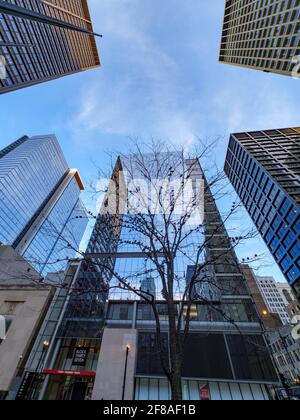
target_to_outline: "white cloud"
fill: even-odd
[[[103,67],[100,73],[90,78],[79,98],[78,109],[70,123],[71,130],[78,139],[85,139],[92,134],[114,134],[138,136],[152,136],[171,139],[180,143],[191,144],[197,127],[186,112],[181,109],[184,96],[183,80],[181,74],[180,68],[174,59],[159,44],[158,39],[153,36],[153,32],[148,30],[151,25],[144,13],[143,3],[136,0],[102,0],[104,1],[90,1],[93,11],[95,29],[104,33],[102,53],[102,61]]]
[[[291,99],[295,84],[300,82],[280,76],[269,75],[249,69],[242,69],[217,63],[220,35],[217,29],[221,28],[223,13],[224,0],[216,0],[214,9],[210,3],[187,0],[183,2],[167,0],[159,7],[161,3],[156,0],[90,0],[91,9],[95,30],[104,34],[100,46],[103,68],[98,72],[90,72],[83,90],[79,94],[78,102],[74,104],[75,114],[69,125],[75,138],[86,143],[100,136],[111,135],[141,137],[155,137],[169,139],[182,145],[191,146],[196,136],[203,137],[221,135],[228,138],[230,132],[281,127],[299,124],[296,100]],[[176,7],[176,14],[170,16],[171,6]]]
[[[69,125],[73,137],[86,148],[87,143],[93,151],[96,144],[108,137],[110,149],[119,149],[120,136],[125,142],[128,136],[147,138],[151,136],[171,140],[189,148],[197,136],[213,138],[219,134],[224,139],[216,152],[216,159],[221,167],[224,163],[227,141],[231,132],[293,126],[299,125],[299,100],[295,92],[300,85],[298,81],[280,76],[219,64],[218,55],[224,7],[224,0],[205,1],[187,0],[89,0],[92,18],[96,32],[103,32],[105,38],[99,43],[103,67],[100,71],[88,73],[74,106],[74,116]],[[250,244],[246,254],[258,251]],[[97,150],[101,152],[105,146],[101,145]]]

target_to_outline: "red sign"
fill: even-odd
[[[203,401],[209,401],[210,399],[210,390],[209,385],[206,385],[200,389],[200,399]]]
[[[60,375],[71,376],[90,377],[95,377],[96,375],[96,373],[95,372],[73,371],[53,370],[45,370],[44,369],[43,374],[50,375]]]

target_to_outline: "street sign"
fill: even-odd
[[[85,366],[86,364],[90,349],[87,347],[77,347],[74,354],[72,366]]]

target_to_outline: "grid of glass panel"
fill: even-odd
[[[49,80],[100,65],[98,54],[94,37],[86,34],[72,31],[17,17],[4,14],[0,15],[0,44],[0,56],[4,57],[6,64],[6,78],[0,80],[0,94],[12,90]],[[6,0],[11,3],[72,24],[92,31],[92,26],[86,0],[50,0],[46,3],[36,0]]]
[[[86,213],[82,203],[78,197],[80,192],[76,179],[73,177],[57,202],[45,220],[27,249],[23,256],[44,276],[49,272],[58,272],[65,269],[67,263],[67,259],[75,255],[77,250],[79,250],[80,242],[84,233],[87,223]]]
[[[295,66],[293,59],[300,54],[300,4],[299,0],[226,0],[224,23],[222,35],[220,57],[221,62],[289,75],[291,74]]]
[[[251,302],[244,278],[239,269],[236,257],[225,229],[219,212],[210,190],[207,187],[204,206],[205,214],[203,229],[199,232],[193,232],[184,243],[175,260],[175,276],[174,293],[178,300],[182,299],[187,285],[189,268],[196,269],[192,265],[195,260],[199,245],[206,239],[208,244],[198,263],[204,263],[206,259],[214,261],[212,269],[213,274],[207,282],[200,283],[201,290],[198,290],[200,297],[205,297],[209,300],[224,300],[221,306],[204,314],[203,310],[208,309],[195,306],[192,312],[198,313],[194,320],[205,322],[222,322],[253,323],[257,322],[255,310]],[[162,285],[160,276],[150,258],[131,256],[124,258],[119,258],[117,253],[115,265],[115,271],[136,289],[143,289],[143,282],[150,277],[155,286],[155,296],[157,300],[163,300]],[[139,247],[131,243],[135,241],[146,243],[149,238],[143,237],[136,232],[131,232],[127,229],[123,229],[121,233],[121,240],[126,242],[118,246],[118,254],[125,251],[133,254],[139,252]],[[138,296],[133,292],[117,289],[112,289],[109,296],[113,300],[136,300]],[[153,320],[152,310],[146,305],[139,305],[137,320],[141,322]],[[109,286],[118,285],[118,279],[112,276]],[[195,176],[203,175],[198,164]],[[161,319],[167,319],[162,308]],[[157,216],[157,226],[159,226],[159,216]]]
[[[125,225],[120,233],[116,234],[112,228],[112,216],[105,216],[101,214],[96,223],[86,252],[103,254],[102,260],[92,259],[89,264],[85,262],[77,281],[78,288],[82,288],[83,292],[73,296],[70,303],[59,336],[97,338],[101,333],[101,321],[103,317],[103,304],[107,299],[114,300],[137,300],[137,294],[120,288],[118,277],[122,278],[134,288],[143,290],[143,282],[150,277],[156,300],[163,300],[162,282],[153,261],[140,253],[140,247],[135,241],[146,245],[149,238],[130,229],[128,225],[131,215],[124,216]],[[201,295],[210,300],[224,300],[220,308],[216,309],[215,316],[200,314],[200,308],[195,308],[195,312],[199,309],[199,320],[206,322],[248,323],[257,324],[257,319],[255,309],[251,301],[245,280],[239,268],[238,262],[214,200],[208,187],[205,199],[205,217],[203,228],[189,235],[175,261],[175,272],[174,293],[179,302],[182,298],[187,284],[187,270],[195,261],[199,246],[206,237],[208,245],[197,263],[204,263],[206,258],[213,260],[212,276],[206,283],[202,281]],[[139,307],[137,318],[142,322],[152,320],[151,309],[144,305]],[[202,173],[198,164],[195,177]],[[160,216],[156,216],[156,222],[159,227]],[[151,166],[151,156],[146,156],[149,161]],[[104,268],[109,263],[112,269]],[[162,308],[161,317],[165,316]],[[116,314],[112,316],[117,322]],[[119,274],[114,277],[113,272]],[[119,315],[124,316],[123,311]]]
[[[9,245],[16,247],[31,227],[35,219],[53,197],[57,189],[66,177],[69,169],[57,139],[53,136],[30,137],[26,137],[0,152],[0,244]],[[44,276],[49,272],[61,271],[66,268],[68,258],[75,256],[88,221],[84,207],[79,197],[81,189],[73,175],[61,194],[34,237],[25,250],[20,251],[25,258]]]
[[[68,166],[58,143],[55,137],[49,136],[44,137],[33,137],[23,142],[18,146],[0,158],[0,239],[0,243],[6,245],[10,245],[15,241],[51,192],[55,188],[67,171]]]
[[[295,285],[300,279],[300,249],[299,245],[300,233],[300,181],[299,177],[300,171],[299,159],[300,155],[300,128],[293,129],[271,130],[261,132],[241,133],[232,135],[230,141],[225,167],[225,171],[275,259],[291,285]]]
[[[264,343],[263,338],[259,335],[238,334],[234,333],[229,334],[212,332],[212,330],[209,334],[196,331],[189,334],[184,351],[184,361],[182,371],[183,378],[203,380],[247,381],[264,383],[273,382],[276,377],[275,372],[268,354],[264,349]],[[164,377],[161,366],[156,337],[153,331],[147,332],[139,331],[138,340],[138,350],[136,376],[153,377]],[[162,336],[162,344],[166,352],[169,338],[165,332]],[[165,362],[168,366],[168,356],[165,356]]]

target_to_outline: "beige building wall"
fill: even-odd
[[[124,378],[126,359],[126,348],[129,344],[130,348],[128,358],[127,372],[125,386],[125,400],[133,400],[134,394],[134,382],[137,354],[137,330],[131,329],[111,329],[107,328],[104,332],[100,355],[96,375],[95,383],[92,400],[122,400]]]
[[[53,296],[53,288],[37,285],[34,281],[38,275],[11,247],[0,247],[0,314],[9,317],[12,321],[7,333],[6,338],[0,343],[0,391],[9,391],[12,381],[23,364],[32,344],[34,338]]]
[[[283,325],[278,314],[272,313],[271,314],[265,302],[262,294],[257,283],[255,274],[254,274],[252,269],[249,265],[241,264],[240,267],[243,273],[247,282],[250,293],[253,299],[257,309],[262,322],[263,322],[264,326],[267,330],[273,330],[279,328]]]

